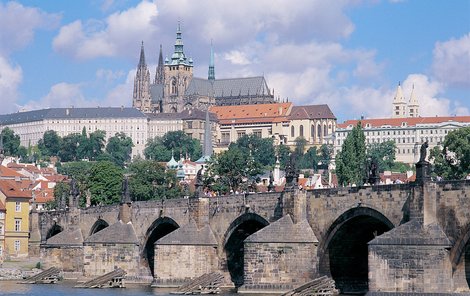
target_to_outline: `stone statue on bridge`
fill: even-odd
[[[426,158],[428,145],[428,141],[427,140],[421,145],[420,150],[420,155],[419,162],[426,162]]]
[[[128,181],[128,176],[126,175],[123,180],[122,185],[122,196],[121,203],[131,203],[131,199],[129,189]]]
[[[70,184],[70,192],[69,207],[72,208],[77,208],[79,203],[78,203],[80,192],[78,185],[75,179],[73,177]]]
[[[201,195],[203,188],[204,183],[203,182],[203,172],[204,166],[202,165],[200,169],[198,171],[196,175],[195,182],[195,193],[194,197],[198,197]]]
[[[288,189],[292,189],[296,187],[298,182],[298,173],[296,167],[296,157],[295,153],[291,153],[290,156],[288,163],[286,165],[286,169],[285,173],[286,177],[286,183],[285,188]]]

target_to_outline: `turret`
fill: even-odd
[[[404,98],[402,89],[400,84],[399,82],[397,89],[393,102],[392,118],[403,118],[407,116],[406,111],[407,113],[406,106],[407,104],[405,98]]]
[[[134,82],[133,101],[133,107],[137,108],[144,112],[148,112],[150,109],[150,73],[147,67],[145,60],[144,45],[142,40],[140,56],[139,63],[137,67],[137,70]]]
[[[418,99],[415,94],[414,89],[414,84],[413,84],[409,102],[408,103],[408,116],[411,117],[419,117],[419,104]]]

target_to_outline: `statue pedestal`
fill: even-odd
[[[418,161],[420,162],[416,163],[416,182],[419,183],[423,183],[431,180],[430,167],[430,163],[426,161]]]

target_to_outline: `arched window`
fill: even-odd
[[[322,132],[321,125],[318,125],[317,128],[317,135],[319,140],[321,140],[322,136]]]
[[[323,135],[324,137],[328,135],[328,131],[326,123],[324,126],[324,130]]]
[[[299,136],[302,137],[304,136],[303,125],[300,125],[299,132]]]
[[[316,139],[315,138],[315,126],[313,125],[311,125],[311,138],[312,136],[314,143]]]
[[[291,126],[291,136],[293,139],[295,135],[295,131],[294,126]]]
[[[177,83],[176,78],[173,78],[171,82],[171,94],[177,94]]]

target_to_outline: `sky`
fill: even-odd
[[[470,0],[252,0],[148,0],[140,1],[110,0],[64,1],[42,0],[0,1],[0,114],[54,107],[131,106],[133,85],[142,40],[145,48],[146,62],[154,78],[160,43],[163,48],[163,56],[171,56],[174,48],[177,24],[181,23],[185,54],[194,60],[194,76],[207,78],[211,40],[214,48],[216,78],[250,77],[264,75],[276,98],[299,105],[328,104],[340,122],[350,119],[390,117],[392,109],[392,101],[400,82],[407,100],[413,87],[419,100],[421,116],[441,116],[470,115]]]

